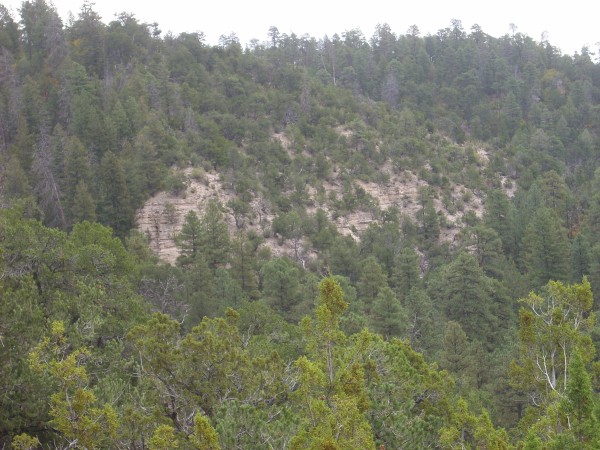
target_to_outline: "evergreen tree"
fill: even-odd
[[[359,280],[357,284],[357,288],[360,300],[363,306],[365,315],[369,316],[376,298],[383,288],[388,287],[387,282],[387,278],[383,269],[374,257],[370,256],[364,262],[362,272]]]
[[[467,248],[473,251],[479,265],[487,275],[497,278],[502,278],[502,242],[494,229],[486,227],[482,225],[477,225],[467,231],[468,235],[464,239],[463,245]]]
[[[357,282],[361,274],[360,259],[361,259],[358,246],[352,237],[348,236],[338,236],[334,241],[329,252],[327,260],[329,265],[329,269],[333,273],[348,277],[353,283]]]
[[[565,397],[560,408],[567,416],[565,426],[568,430],[567,432],[571,434],[578,448],[597,448],[600,443],[600,430],[598,426],[598,420],[596,416],[597,395],[593,390],[589,374],[587,372],[582,358],[578,351],[574,351],[569,365],[568,372],[569,376],[565,393]]]
[[[202,240],[201,236],[202,232],[202,227],[199,218],[195,211],[191,210],[186,215],[182,227],[181,232],[175,237],[175,241],[179,249],[180,253],[178,260],[178,264],[185,267],[193,263],[201,251],[201,244]]]
[[[493,304],[490,292],[490,281],[485,275],[473,256],[465,252],[461,252],[451,264],[445,269],[440,291],[437,295],[441,297],[446,315],[449,319],[460,323],[469,338],[490,344],[495,340],[494,335],[498,330],[495,318],[493,314]]]
[[[127,233],[133,224],[133,211],[131,203],[125,175],[119,158],[113,152],[106,152],[102,158],[100,166],[100,186],[101,190],[99,208],[99,218],[101,222],[111,227],[117,236],[124,237]]]
[[[443,352],[441,358],[443,368],[464,379],[467,377],[474,363],[471,347],[466,334],[458,322],[451,321],[447,324],[443,339]]]
[[[301,322],[308,342],[308,356],[302,356],[296,362],[299,372],[299,388],[296,394],[301,408],[301,413],[304,418],[299,430],[290,443],[291,449],[312,448],[358,448],[375,449],[372,431],[364,413],[368,404],[364,387],[364,371],[357,361],[357,349],[350,349],[346,354],[344,345],[346,338],[339,328],[341,316],[349,305],[344,301],[341,286],[331,277],[321,280],[314,321],[307,317]]]
[[[278,258],[270,261],[263,265],[260,271],[263,297],[269,305],[285,318],[290,319],[293,317],[294,308],[300,300],[299,293],[299,285],[298,280],[300,276],[299,270],[291,263],[287,260],[282,258]]]
[[[221,205],[215,200],[209,200],[206,205],[200,221],[200,242],[201,250],[205,257],[209,265],[213,270],[226,264],[229,258],[230,240],[228,229],[221,209]]]
[[[189,305],[189,316],[187,323],[194,326],[200,322],[203,317],[214,317],[219,315],[225,310],[226,306],[220,303],[225,299],[217,297],[214,276],[203,254],[197,254],[190,265],[187,267],[184,280],[185,305]]]
[[[426,246],[431,246],[437,243],[440,235],[440,227],[438,215],[431,201],[428,201],[425,205],[422,211],[422,219],[421,232]]]
[[[32,191],[27,176],[20,163],[18,158],[13,156],[4,163],[2,176],[3,182],[2,190],[0,192],[5,199],[14,199],[24,198],[31,195]]]
[[[581,280],[585,276],[590,275],[591,248],[588,240],[584,235],[580,233],[571,241],[571,260],[570,264],[571,272],[571,281]]]
[[[540,287],[544,285],[550,280],[556,280],[565,281],[569,279],[570,248],[565,229],[561,225],[559,220],[551,210],[541,207],[535,213],[525,232],[524,241],[524,258],[526,267],[533,286]]]
[[[495,230],[502,242],[504,253],[514,257],[517,251],[515,242],[514,225],[514,209],[505,193],[499,190],[494,190],[489,193],[486,200],[486,210],[484,214],[484,224]]]
[[[245,294],[251,299],[255,300],[260,297],[257,267],[257,262],[255,252],[255,244],[251,241],[242,233],[239,232],[231,244],[232,253],[231,258],[232,274]]]
[[[374,301],[371,312],[371,322],[373,330],[387,338],[398,337],[402,335],[406,329],[407,323],[407,315],[402,305],[395,295],[391,288],[385,287],[381,289]]]
[[[86,220],[92,222],[96,221],[96,203],[88,189],[85,181],[79,180],[76,187],[70,212],[72,223],[80,222]]]
[[[394,289],[398,298],[403,299],[407,296],[411,289],[416,288],[421,285],[419,262],[418,257],[413,248],[407,246],[401,249],[395,259],[390,282],[391,285]]]

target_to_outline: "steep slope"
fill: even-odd
[[[222,182],[219,173],[206,173],[199,179],[192,176],[193,168],[183,170],[186,181],[186,190],[178,194],[162,191],[151,197],[137,213],[137,228],[148,236],[151,247],[162,260],[173,264],[179,254],[174,238],[180,232],[184,217],[191,210],[201,213],[208,199],[217,199],[225,208],[225,214],[230,233],[234,235],[239,229],[253,230],[266,237],[265,245],[270,247],[274,255],[293,255],[293,249],[271,233],[270,227],[276,215],[269,203],[262,197],[255,197],[251,204],[251,211],[243,225],[237,225],[232,209],[225,206],[232,200],[236,198],[236,194]],[[379,220],[382,212],[395,207],[400,214],[416,221],[421,210],[420,189],[428,187],[428,183],[409,170],[395,170],[389,161],[380,168],[381,177],[386,183],[356,181],[354,185],[363,190],[372,201],[372,208],[361,208],[338,216],[334,211],[330,199],[341,196],[343,187],[339,176],[332,176],[317,187],[307,185],[308,202],[307,213],[313,215],[319,208],[325,211],[340,233],[358,239],[371,223]],[[483,195],[459,184],[454,184],[450,191],[450,203],[445,205],[441,198],[441,189],[434,189],[433,205],[439,216],[443,218],[440,236],[441,241],[453,242],[457,234],[463,226],[463,217],[470,212],[481,218],[484,210]],[[282,133],[274,137],[285,144],[286,138]],[[488,160],[482,156],[482,171]],[[318,190],[323,190],[325,195],[319,195]]]

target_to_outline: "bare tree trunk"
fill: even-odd
[[[36,177],[35,192],[38,197],[40,206],[45,215],[45,221],[48,226],[66,229],[66,223],[65,216],[61,200],[61,192],[52,170],[52,155],[50,149],[49,137],[45,125],[41,125],[40,138],[35,152],[33,158],[32,170]]]

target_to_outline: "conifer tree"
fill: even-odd
[[[260,297],[257,268],[257,259],[255,253],[255,246],[244,234],[239,233],[231,243],[231,263],[232,269],[231,274],[238,283],[242,290],[249,298],[254,300]]]
[[[473,256],[465,252],[461,252],[453,262],[447,266],[439,293],[435,293],[441,296],[446,314],[449,319],[460,323],[469,338],[490,344],[494,341],[494,333],[496,329],[496,319],[492,313],[493,304],[490,292],[490,281],[485,275]]]
[[[418,287],[421,283],[419,263],[417,254],[412,247],[406,246],[400,250],[394,261],[394,266],[392,272],[392,276],[390,280],[390,284],[394,289],[399,299],[404,299],[412,289]]]
[[[75,189],[72,206],[70,211],[70,215],[72,223],[80,222],[86,220],[92,222],[96,221],[96,203],[88,189],[85,181],[79,180]]]
[[[196,212],[191,209],[186,215],[180,233],[175,237],[175,241],[179,249],[180,253],[177,261],[179,265],[185,267],[193,263],[199,253],[200,255],[202,238],[201,239],[202,229],[201,223]]]
[[[596,408],[598,401],[597,395],[592,388],[591,380],[579,351],[575,350],[570,361],[568,371],[569,376],[562,407],[568,418],[566,425],[574,437],[576,442],[583,448],[596,448],[600,443],[600,431],[597,417],[596,416]]]
[[[215,200],[209,200],[207,204],[200,220],[200,240],[201,250],[205,257],[209,265],[213,270],[224,265],[229,260],[230,240],[228,229],[223,214],[220,204]]]
[[[386,338],[397,337],[401,336],[406,329],[407,323],[407,315],[405,310],[392,289],[387,286],[381,289],[374,301],[371,311],[371,318],[370,322],[374,331],[378,332]]]
[[[101,189],[99,218],[101,222],[111,227],[117,236],[124,237],[133,224],[133,211],[125,175],[122,165],[118,157],[113,152],[106,152],[102,158],[100,166],[100,179]]]
[[[364,261],[362,273],[357,285],[359,297],[364,307],[364,312],[367,316],[370,315],[372,307],[376,297],[383,288],[387,286],[387,278],[383,269],[377,261],[372,255]]]
[[[299,285],[298,280],[300,276],[299,270],[295,266],[285,259],[279,258],[270,261],[263,265],[261,269],[261,276],[263,291],[263,297],[267,302],[273,308],[284,317],[288,319],[292,319],[294,307],[300,301],[299,292]]]
[[[364,387],[364,369],[358,364],[359,350],[345,348],[346,337],[340,329],[340,318],[349,305],[344,300],[341,286],[331,276],[324,279],[319,286],[319,296],[314,321],[306,316],[301,324],[308,341],[308,356],[302,356],[296,362],[299,372],[299,387],[296,394],[301,410],[303,421],[298,432],[291,441],[290,448],[299,450],[305,448],[362,448],[366,450],[375,448],[371,427],[364,414],[368,404]],[[369,339],[368,332],[356,343],[359,348],[367,344]]]
[[[551,280],[567,281],[569,277],[570,248],[565,230],[560,223],[560,221],[552,211],[542,206],[535,213],[525,232],[524,241],[524,260],[532,285],[539,288]]]

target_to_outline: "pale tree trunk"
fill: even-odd
[[[61,192],[52,170],[52,158],[48,133],[42,125],[39,142],[33,157],[32,170],[36,177],[35,192],[38,197],[40,206],[45,215],[44,220],[48,226],[66,229],[66,223],[65,216],[61,200]]]

